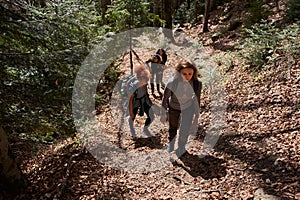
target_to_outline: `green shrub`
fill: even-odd
[[[292,21],[296,21],[295,22],[299,20],[300,12],[300,0],[289,0],[287,4],[287,18]]]
[[[134,0],[125,0],[127,1],[121,0],[117,0],[112,2],[112,4],[108,9],[106,15],[106,17],[110,23],[110,30],[115,32],[119,32],[123,31],[128,30],[131,28],[150,26],[154,20],[154,19],[159,20],[158,16],[157,16],[150,12],[150,3],[144,2],[146,1]]]
[[[299,55],[299,49],[300,45],[298,37],[300,33],[298,24],[293,24],[288,26],[281,30],[274,25],[274,24],[263,21],[262,23],[256,24],[250,28],[243,29],[244,32],[244,36],[241,42],[242,44],[240,54],[245,60],[246,64],[248,64],[251,69],[261,69],[267,66],[272,67],[276,66],[277,62],[280,60],[289,58],[290,59],[296,59]]]
[[[199,22],[199,20],[204,13],[205,7],[205,1],[203,0],[199,0],[197,1],[193,1],[189,6],[188,3],[186,1],[181,4],[178,9],[174,12],[173,17],[173,23],[177,26],[181,26],[185,23],[192,23]]]
[[[262,20],[266,20],[267,18],[270,14],[269,9],[267,5],[264,0],[250,0],[248,1],[249,3],[247,9],[248,12],[246,16],[244,21],[244,25],[249,28],[250,27],[256,23],[258,23],[262,21]]]
[[[0,37],[0,45],[1,51],[0,58],[2,63],[0,67],[1,85],[0,92],[1,96],[0,105],[1,123],[7,131],[19,134],[30,139],[46,142],[51,142],[58,136],[73,135],[75,130],[73,122],[71,106],[72,92],[74,82],[77,71],[92,45],[102,41],[98,38],[105,31],[98,25],[101,18],[93,5],[86,1],[76,0],[54,1],[50,2],[45,8],[39,8],[28,6],[26,14],[19,13],[2,7],[0,27],[3,32]]]

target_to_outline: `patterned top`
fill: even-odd
[[[184,82],[172,79],[167,83],[164,93],[162,102],[162,106],[166,109],[170,107],[171,108],[177,110],[184,110],[189,107],[195,102],[200,102],[201,86],[201,82],[199,81],[200,80],[196,81],[191,80],[190,82]],[[199,84],[196,91],[194,91],[193,87],[195,87],[194,84],[196,82],[196,84]]]

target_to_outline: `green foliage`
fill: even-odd
[[[295,23],[288,26],[281,31],[279,36],[280,42],[280,46],[278,49],[278,55],[274,61],[272,62],[280,62],[285,64],[290,67],[292,65],[298,61],[299,61],[300,55],[300,50],[299,52],[300,46],[300,42],[299,38],[300,32],[300,27],[298,23]]]
[[[113,63],[108,67],[107,67],[104,73],[105,75],[106,76],[102,77],[97,86],[97,93],[95,97],[95,106],[98,107],[104,104],[110,103],[109,102],[109,97],[110,97],[116,83],[119,79],[120,74],[117,72],[117,68],[115,63]]]
[[[81,0],[68,0],[62,1],[58,0],[52,1],[44,8],[39,8],[28,6],[26,15],[1,7],[1,20],[0,27],[3,32],[0,37],[0,57],[2,64],[0,67],[1,85],[0,91],[1,97],[0,103],[1,123],[9,132],[13,132],[21,134],[25,137],[45,142],[50,142],[54,140],[55,136],[61,136],[65,134],[71,135],[75,132],[71,110],[72,88],[76,74],[82,62],[93,44],[98,44],[101,40],[100,36],[105,31],[98,25],[101,19],[96,10],[94,5],[87,1]]]
[[[136,28],[140,27],[151,26],[151,23],[155,20],[153,19],[158,19],[158,16],[157,16],[150,12],[150,4],[146,2],[148,1],[132,0],[117,0],[112,2],[112,4],[108,9],[106,15],[107,20],[110,22],[110,27],[107,27],[112,29],[111,31],[119,32],[131,29],[132,28]]]
[[[246,60],[246,64],[250,65],[251,69],[261,69],[264,67],[274,67],[279,61],[283,59],[296,60],[299,56],[299,51],[300,43],[298,37],[300,33],[299,24],[294,24],[290,25],[281,30],[274,25],[274,24],[263,21],[262,23],[256,24],[250,28],[245,28],[244,31],[245,36],[242,40],[242,45],[241,56]],[[288,62],[285,63],[288,64]]]
[[[229,4],[233,2],[229,0],[213,0],[212,3],[212,10],[217,9],[218,6],[223,5]]]
[[[279,29],[277,28],[273,25],[268,24],[267,22],[262,22],[264,23],[254,25],[251,29],[246,28],[245,27],[244,32],[246,36],[243,41],[243,45],[242,47],[243,49],[241,54],[245,59],[250,66],[255,66],[259,68],[262,67],[265,63],[267,58],[272,52],[276,51],[277,46],[278,42],[278,35]]]
[[[266,20],[270,13],[268,10],[268,6],[265,3],[266,0],[248,0],[249,4],[247,10],[248,10],[248,14],[246,16],[244,23],[245,26],[249,28],[250,27],[254,24],[257,23],[261,22],[261,20]]]
[[[190,5],[185,1],[181,4],[179,8],[174,12],[173,17],[173,23],[176,25],[182,25],[185,23],[192,23],[199,22],[201,18],[204,13],[205,7],[205,0],[195,0],[197,1],[193,1]]]
[[[294,21],[295,21],[295,22],[299,20],[300,12],[300,0],[289,0],[287,4],[287,16],[289,20]]]
[[[233,53],[229,54],[225,52],[220,52],[222,53],[219,53],[213,56],[212,59],[219,67],[218,68],[219,71],[224,74],[232,69],[233,69],[234,65],[235,65],[232,56]]]
[[[176,26],[180,26],[184,24],[185,23],[197,23],[201,22],[203,16],[205,11],[205,0],[195,0],[191,1],[185,1],[180,5],[178,9],[174,10],[173,18],[173,22]],[[212,0],[211,10],[217,9],[218,5],[223,5],[230,4],[227,2],[231,2],[228,0],[214,0],[213,2]]]

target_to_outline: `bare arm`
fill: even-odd
[[[131,119],[134,119],[133,106],[134,93],[133,95],[132,93],[129,97],[129,112]]]
[[[195,95],[196,95],[198,105],[199,106],[195,107],[195,115],[193,123],[195,126],[198,122],[198,120],[200,113],[200,102],[201,94],[202,86],[202,82],[200,81],[197,83],[199,84]]]
[[[168,108],[169,104],[169,99],[171,95],[171,89],[168,87],[170,87],[169,84],[170,86],[169,82],[165,88],[162,100],[162,107],[166,109]]]

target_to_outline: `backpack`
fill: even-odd
[[[139,86],[138,84],[138,80],[137,80],[135,75],[130,75],[127,77],[123,80],[122,80],[121,84],[120,93],[123,97],[127,97],[132,94],[137,90]]]

